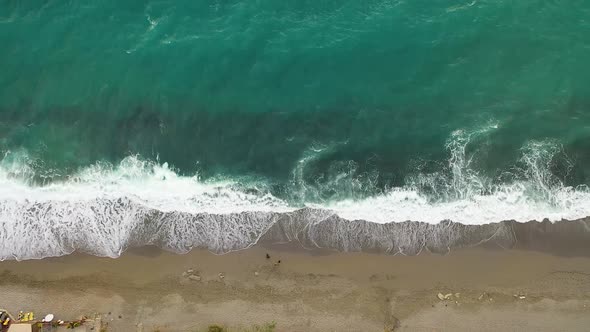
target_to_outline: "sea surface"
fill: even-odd
[[[492,0],[298,0],[178,0],[174,1],[62,0],[26,1],[0,1],[0,260],[41,258],[79,251],[114,258],[130,246],[155,245],[180,253],[198,247],[221,253],[247,248],[264,238],[273,241],[299,241],[307,247],[326,247],[342,250],[377,249],[391,253],[414,254],[425,248],[435,251],[478,244],[495,239],[501,247],[514,245],[514,222],[574,220],[590,216],[590,1]]]

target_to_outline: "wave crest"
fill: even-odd
[[[24,259],[63,255],[77,250],[101,256],[115,257],[130,246],[156,245],[175,252],[184,252],[196,247],[222,253],[246,248],[262,240],[274,242],[297,241],[306,247],[323,247],[341,250],[376,250],[392,253],[415,254],[426,248],[431,251],[443,252],[451,248],[491,242],[507,248],[516,242],[512,226],[503,221],[527,222],[533,220],[576,220],[590,215],[590,193],[586,187],[568,187],[552,172],[556,159],[564,156],[558,143],[550,141],[530,142],[523,148],[521,157],[514,167],[497,178],[486,177],[474,167],[478,150],[469,149],[469,143],[483,139],[490,128],[474,132],[455,131],[447,144],[450,156],[447,165],[432,173],[420,173],[408,177],[406,186],[386,190],[378,194],[357,196],[376,182],[374,176],[366,176],[360,180],[351,175],[355,170],[354,164],[335,167],[335,172],[323,182],[307,183],[304,174],[306,164],[325,149],[313,149],[293,171],[292,191],[297,199],[291,200],[274,195],[268,183],[246,179],[204,181],[197,176],[181,176],[167,165],[143,160],[137,156],[128,157],[119,164],[97,163],[59,181],[40,186],[35,183],[37,165],[21,152],[6,155],[0,162],[0,259]],[[322,191],[339,191],[338,196],[330,200],[308,200],[322,196]],[[567,171],[568,160],[564,158],[561,162]]]

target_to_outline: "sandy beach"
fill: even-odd
[[[52,1],[0,0],[0,332],[270,332],[531,331],[535,332],[590,331],[590,37],[590,1],[439,0],[300,1],[260,0],[112,0]]]
[[[585,257],[566,257],[531,251],[515,250],[471,249],[457,250],[447,255],[423,253],[418,256],[391,256],[379,254],[308,251],[288,245],[269,247],[260,246],[220,256],[198,249],[184,255],[173,254],[150,247],[130,250],[117,259],[101,258],[79,254],[56,258],[18,262],[8,261],[0,262],[0,305],[13,312],[32,310],[39,315],[51,312],[57,316],[72,319],[82,315],[100,314],[109,331],[206,331],[211,324],[218,324],[230,331],[243,331],[274,322],[279,331],[586,331],[590,325],[590,259]],[[437,294],[452,294],[442,301]]]

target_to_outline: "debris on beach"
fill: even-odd
[[[35,317],[33,312],[27,312],[19,311],[16,321],[23,322],[30,322],[35,320]]]
[[[271,257],[267,252],[266,255],[266,259],[270,259]]]
[[[448,293],[444,295],[442,293],[438,293],[437,296],[439,300],[443,301],[452,299],[453,295],[452,293]]]
[[[201,281],[201,277],[199,272],[193,269],[188,269],[188,270],[182,273],[182,277],[192,281]]]
[[[189,275],[188,278],[189,280],[196,281],[201,281],[201,277],[197,275]]]
[[[192,269],[189,269],[182,273],[183,278],[184,277],[187,277],[191,275],[195,274],[195,270],[191,268]]]
[[[73,329],[82,326],[82,324],[86,321],[80,320],[78,321],[72,321],[67,323],[66,326],[67,329]]]
[[[52,314],[47,314],[42,320],[41,322],[48,322],[48,323],[53,321],[54,317],[54,315]]]
[[[218,275],[220,279],[224,279],[225,278],[224,273],[220,272]]]
[[[478,298],[479,301],[482,301],[484,298],[485,296],[486,298],[487,294],[486,292],[483,292]]]
[[[255,276],[258,276],[259,274],[258,270],[257,272],[256,270],[254,273]]]
[[[516,293],[518,294],[514,294],[513,297],[517,299],[524,300],[522,299],[526,299],[526,296],[522,293]]]
[[[54,320],[55,316],[52,314],[46,314],[42,320],[36,320],[33,312],[26,312],[20,311],[18,315],[18,319],[14,319],[7,310],[0,309],[0,330],[6,331],[7,326],[11,332],[13,330],[24,331],[48,331],[48,329],[52,331],[56,328],[63,326],[69,329],[77,328],[84,325],[89,322],[91,323],[90,330],[102,330],[101,327],[100,322],[97,323],[86,316],[82,316],[77,320],[72,321]]]
[[[8,326],[10,325],[13,318],[8,311],[4,310],[5,309],[0,309],[0,331],[4,326]]]

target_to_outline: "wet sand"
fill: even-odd
[[[108,324],[108,331],[205,331],[210,324],[224,325],[232,332],[275,321],[277,331],[467,331],[586,331],[590,325],[590,258],[577,256],[561,256],[535,251],[473,248],[456,250],[447,255],[431,254],[427,252],[414,256],[308,251],[289,245],[277,245],[270,247],[257,246],[249,249],[220,256],[199,249],[184,255],[173,254],[150,247],[130,250],[117,259],[101,258],[79,254],[56,258],[18,262],[12,261],[0,262],[0,305],[15,313],[21,310],[33,310],[40,316],[50,312],[60,318],[69,319],[99,313]],[[438,294],[454,294],[446,300],[439,300]],[[190,269],[194,269],[192,281],[185,272]]]

